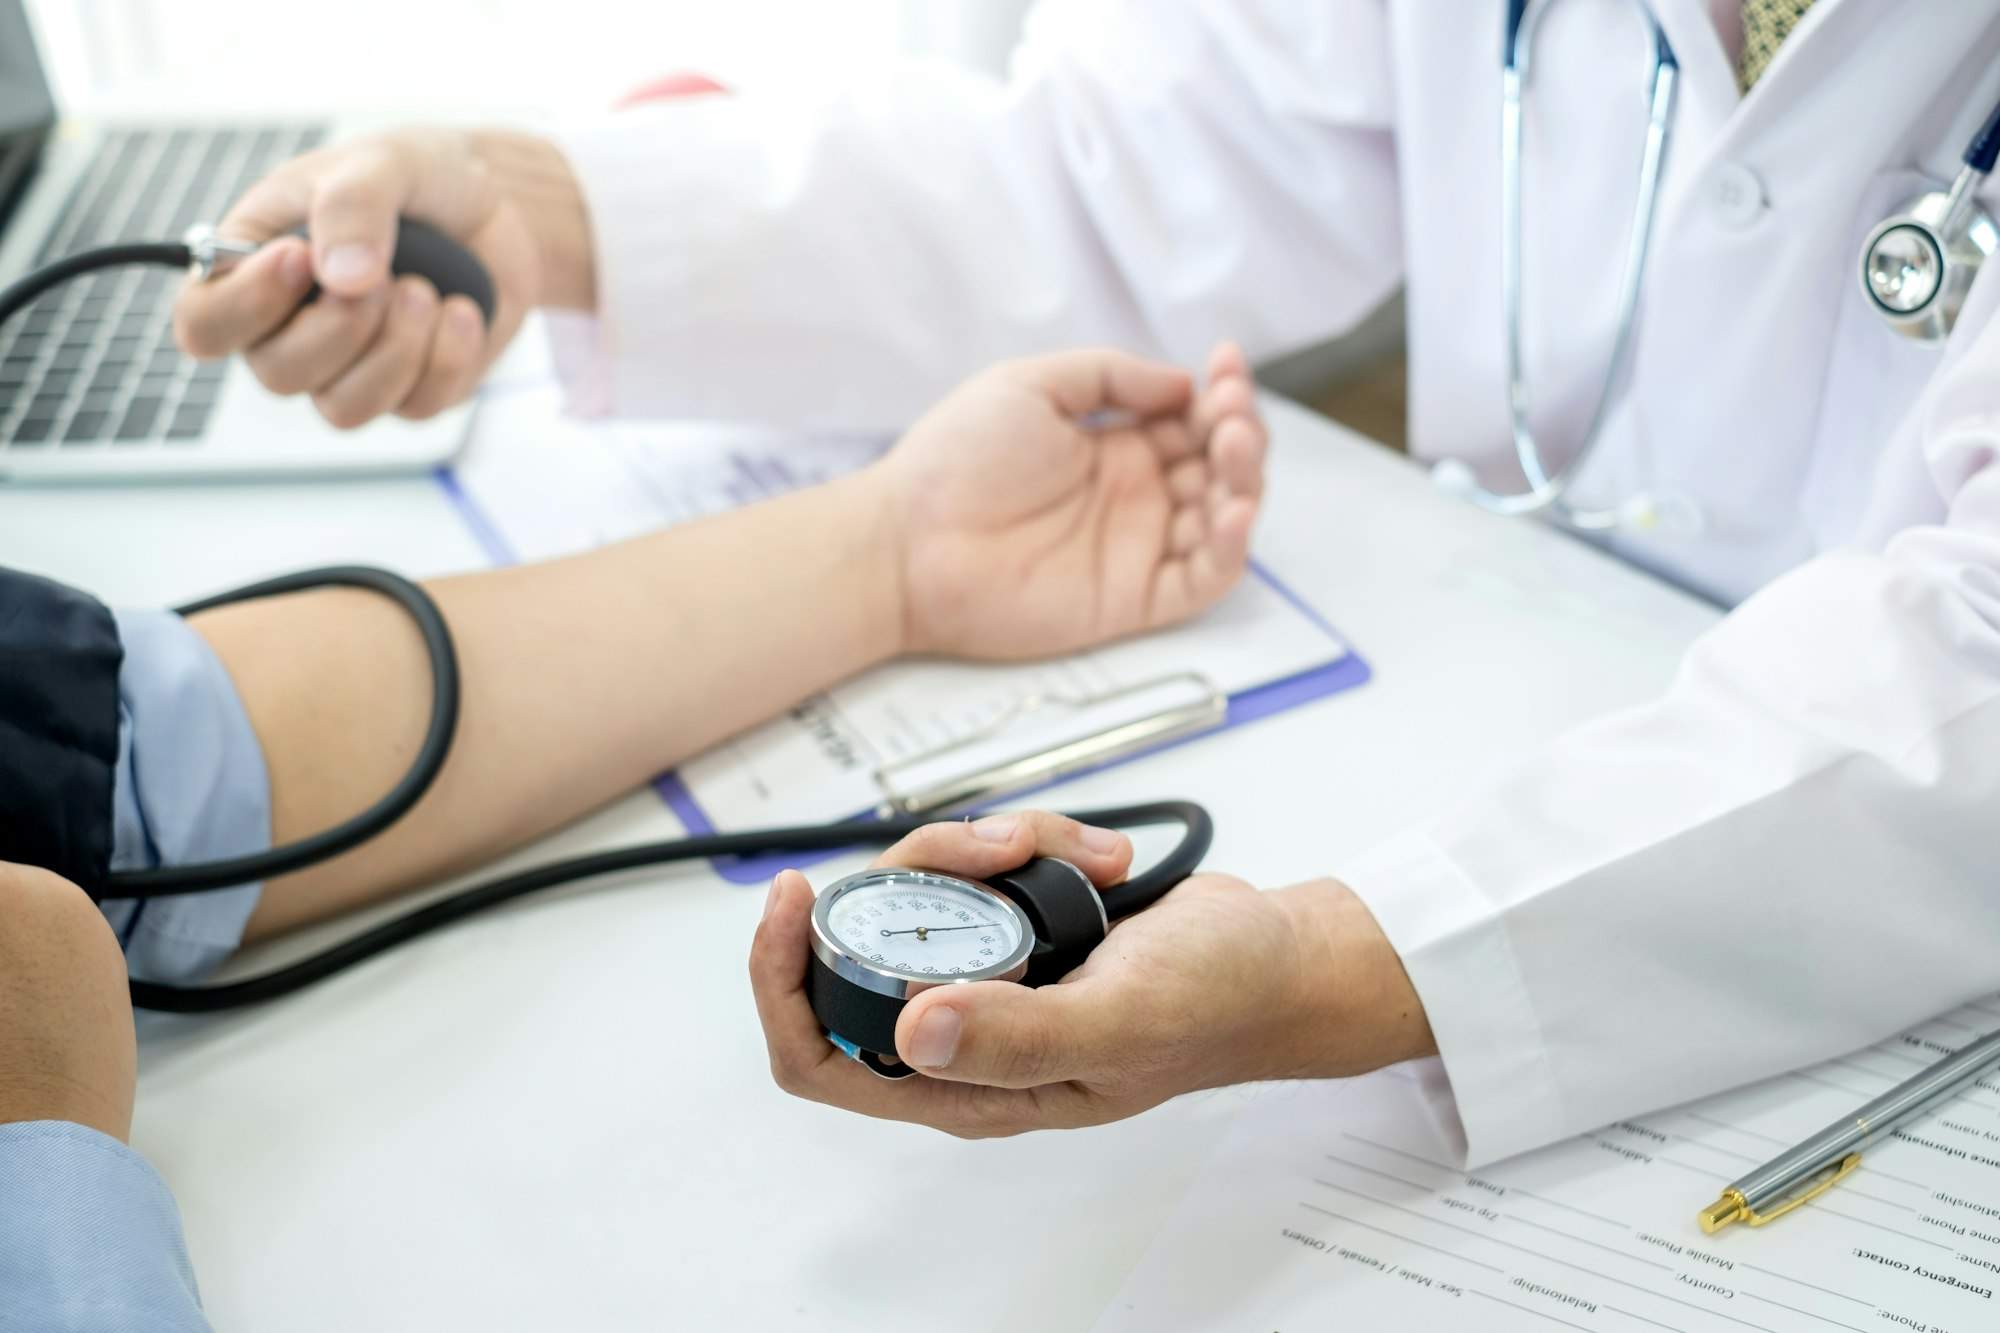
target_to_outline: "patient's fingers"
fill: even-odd
[[[1249,538],[1257,510],[1256,500],[1242,496],[1232,496],[1217,506],[1207,520],[1205,534],[1185,552],[1172,552],[1157,570],[1149,611],[1152,626],[1170,624],[1189,617],[1216,601],[1243,575],[1248,563]]]
[[[1143,424],[1142,429],[1163,466],[1171,466],[1181,460],[1201,454],[1203,442],[1191,429],[1190,414],[1182,413],[1157,417]]]
[[[1184,370],[1112,349],[1086,348],[1029,358],[1013,363],[1013,369],[1048,395],[1066,415],[1079,417],[1102,411],[1128,411],[1142,416],[1183,411],[1192,395],[1192,383]]]
[[[1170,556],[1184,557],[1192,553],[1206,540],[1209,530],[1208,514],[1200,505],[1190,505],[1181,508],[1174,513],[1169,523],[1168,552]]]
[[[1209,470],[1213,477],[1230,494],[1255,498],[1262,496],[1264,484],[1264,465],[1269,434],[1255,416],[1230,416],[1217,426],[1209,444],[1208,457]]]
[[[1168,469],[1167,482],[1170,496],[1175,505],[1195,504],[1205,501],[1210,491],[1212,476],[1208,460],[1204,455],[1183,460]]]
[[[1222,343],[1212,353],[1208,363],[1204,389],[1195,402],[1189,424],[1195,440],[1205,442],[1209,440],[1217,424],[1228,415],[1255,414],[1254,384],[1247,361],[1233,343]]]

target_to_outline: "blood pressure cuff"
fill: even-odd
[[[32,575],[0,568],[0,860],[45,867],[94,893],[110,870],[120,717],[119,676],[124,654],[117,623],[109,609],[88,595]]]

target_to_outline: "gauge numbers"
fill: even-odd
[[[1010,961],[1022,940],[1021,928],[1007,905],[973,886],[931,876],[918,879],[857,884],[832,904],[826,922],[839,946],[859,959],[913,978],[955,978],[984,973]]]

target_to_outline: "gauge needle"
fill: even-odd
[[[916,934],[919,940],[926,940],[929,934],[942,931],[993,927],[998,923],[982,922],[967,925],[940,927],[923,926],[896,930],[882,929],[881,934],[886,937],[909,933]]]

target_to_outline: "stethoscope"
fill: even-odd
[[[1502,50],[1502,291],[1511,432],[1527,490],[1506,495],[1486,488],[1463,460],[1443,459],[1432,468],[1432,479],[1440,489],[1502,515],[1546,514],[1568,527],[1585,532],[1656,531],[1692,536],[1702,529],[1701,511],[1691,498],[1678,493],[1639,491],[1614,507],[1586,508],[1568,502],[1570,484],[1598,447],[1609,404],[1627,369],[1677,92],[1679,62],[1648,0],[1632,0],[1645,22],[1651,57],[1646,135],[1616,312],[1611,354],[1580,444],[1566,465],[1551,472],[1529,421],[1530,398],[1522,363],[1522,125],[1536,26],[1554,1],[1508,0]],[[2000,156],[2000,103],[1996,105],[1962,154],[1962,168],[1948,189],[1921,192],[1870,231],[1860,253],[1859,276],[1863,295],[1891,329],[1919,342],[1940,343],[1949,336],[1975,275],[2000,244],[2000,229],[1973,196]]]

